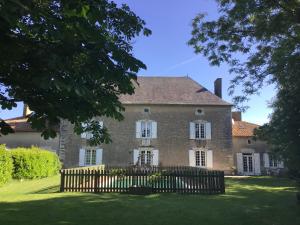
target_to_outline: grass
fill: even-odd
[[[121,224],[126,225],[135,225],[139,224],[148,225],[219,225],[279,225],[300,224],[300,205],[297,205],[295,196],[296,190],[292,181],[281,178],[260,177],[242,178],[226,178],[226,194],[205,196],[201,195],[157,194],[146,196],[136,196],[124,194],[98,194],[76,193],[58,193],[59,176],[44,179],[29,181],[13,181],[0,189],[0,225],[52,225],[56,224],[69,225],[94,225],[98,224],[111,225]]]

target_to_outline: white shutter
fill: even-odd
[[[254,173],[255,175],[259,175],[261,174],[260,165],[260,155],[261,154],[257,153],[252,154],[254,155]]]
[[[190,122],[190,139],[195,139],[195,123],[194,122]]]
[[[96,149],[96,165],[101,165],[102,163],[102,157],[103,149]]]
[[[284,164],[283,160],[279,160],[278,163],[278,168],[284,168]]]
[[[87,134],[88,133],[84,132],[82,133],[81,134],[81,138],[86,139],[87,138]],[[86,123],[82,123],[82,127],[85,128],[86,128],[87,124]]]
[[[136,124],[136,138],[141,138],[141,121],[137,121]]]
[[[238,174],[243,175],[243,157],[242,153],[238,153],[236,154],[237,160],[237,170]]]
[[[195,167],[196,166],[195,163],[195,151],[193,150],[189,150],[189,166]]]
[[[85,149],[81,148],[79,151],[79,166],[84,166],[85,164]]]
[[[136,165],[138,163],[139,151],[140,150],[134,149],[133,152],[133,165]]]
[[[210,140],[211,138],[211,123],[207,122],[206,124],[205,122],[205,129],[206,139]]]
[[[207,161],[207,168],[213,168],[213,151],[212,150],[208,150],[206,151]]]
[[[269,154],[268,153],[264,153],[263,156],[264,162],[264,166],[265,168],[269,168],[270,167],[269,160]]]
[[[153,166],[158,166],[159,164],[159,150],[154,150],[152,151],[153,155],[153,161],[152,162]]]
[[[152,132],[151,133],[151,137],[155,139],[156,137],[157,139],[157,122],[153,121],[151,123]]]

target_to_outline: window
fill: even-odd
[[[250,145],[252,142],[249,138],[247,141],[247,145],[248,143]]]
[[[144,113],[150,113],[150,108],[144,108]]]
[[[136,165],[145,165],[158,166],[159,162],[159,150],[157,149],[142,147],[144,148],[134,149],[133,152],[133,164]]]
[[[155,121],[147,120],[141,120],[136,122],[136,138],[145,138],[143,139],[157,138],[157,123]]]
[[[84,158],[85,165],[96,165],[96,150],[94,149],[87,149],[85,153],[85,160]]]
[[[199,167],[206,167],[206,152],[202,150],[196,150],[195,153],[195,165]]]
[[[207,140],[211,139],[211,123],[203,121],[197,121],[193,122],[190,122],[190,139],[203,140]]]
[[[197,108],[195,112],[195,115],[204,115],[204,113],[203,109],[199,108]]]
[[[142,121],[141,124],[141,135],[142,133],[141,137],[144,138],[151,138],[152,125],[151,121]]]
[[[93,138],[93,133],[89,131],[84,131],[86,132],[81,133],[81,138],[85,139],[89,139]],[[88,125],[88,123],[82,123],[83,130],[84,128],[85,130]],[[103,121],[99,121],[99,124],[102,129],[103,127]]]
[[[205,132],[205,123],[195,123],[195,139],[205,139],[206,135]]]
[[[270,154],[269,157],[269,166],[272,167],[278,167],[278,166],[280,163],[278,159],[277,160],[275,156]]]
[[[152,152],[149,150],[144,150],[140,151],[140,165],[152,165],[152,163],[153,159],[152,161],[153,156]]]

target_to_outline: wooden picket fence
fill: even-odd
[[[171,192],[195,194],[212,194],[225,193],[224,175],[224,171],[207,170],[191,167],[128,167],[124,168],[118,167],[106,167],[102,169],[71,169],[61,170],[61,181],[60,192],[89,192],[102,193],[107,192],[128,193],[130,187],[150,187],[153,193]]]

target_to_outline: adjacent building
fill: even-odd
[[[270,175],[279,174],[284,172],[284,165],[282,160],[280,160],[274,155],[270,153],[270,149],[266,142],[258,140],[254,140],[253,136],[254,129],[259,127],[259,125],[243,121],[242,120],[241,112],[232,112],[232,131],[233,151],[235,166],[236,173],[239,175]]]

